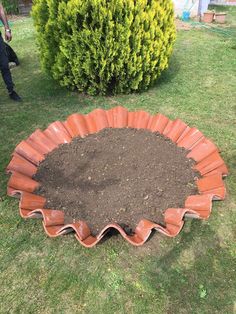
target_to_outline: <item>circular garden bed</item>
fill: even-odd
[[[45,131],[37,130],[26,140],[21,142],[16,148],[7,169],[12,174],[8,184],[8,194],[12,196],[20,196],[20,215],[25,218],[42,217],[45,230],[49,236],[56,236],[74,231],[78,240],[85,246],[90,247],[94,245],[112,228],[117,229],[126,240],[135,245],[142,245],[148,238],[153,228],[169,236],[176,236],[180,231],[184,223],[184,217],[207,219],[211,211],[212,199],[222,200],[225,196],[225,189],[222,177],[227,175],[228,171],[215,145],[198,130],[189,127],[179,119],[172,121],[160,113],[152,116],[143,111],[129,113],[124,107],[117,107],[106,111],[99,108],[87,115],[73,114],[64,122],[55,121]]]

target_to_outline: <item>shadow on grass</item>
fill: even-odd
[[[39,64],[39,60],[36,59],[36,62],[30,55],[26,55],[20,60],[21,62],[20,67],[16,70],[18,70],[18,75],[22,75],[20,83],[24,83],[24,89],[27,91],[31,91],[30,95],[32,98],[32,92],[34,92],[33,96],[45,98],[45,96],[49,98],[52,97],[57,97],[64,96],[68,90],[62,87],[52,78],[44,71],[41,68]]]
[[[158,86],[171,83],[173,81],[180,70],[181,69],[181,65],[176,55],[177,54],[173,54],[170,59],[169,64],[169,68],[164,71],[154,84],[153,87],[158,87]]]
[[[179,237],[179,243],[172,248],[168,253],[159,258],[153,255],[146,263],[147,267],[142,275],[142,279],[150,288],[155,294],[159,290],[169,297],[169,301],[167,313],[176,313],[176,309],[181,309],[181,313],[191,313],[193,308],[196,309],[196,313],[233,313],[235,293],[235,271],[236,255],[232,256],[227,248],[221,246],[218,236],[210,225],[205,225],[201,227],[201,221],[195,221],[191,223],[190,228],[187,232],[183,230]],[[185,257],[188,252],[189,256]],[[183,263],[183,255],[185,256]],[[196,246],[196,239],[198,243]]]
[[[78,96],[80,98],[93,97],[80,92],[70,90],[62,86],[48,74],[40,68],[39,63],[39,56],[35,61],[35,56],[28,55],[23,57],[20,61],[21,63],[20,67],[16,70],[16,75],[21,77],[18,84],[20,86],[21,84],[21,92],[24,97],[24,100],[28,102],[32,100],[32,95],[36,101],[51,102],[60,101],[61,99],[65,99],[73,97],[75,100]],[[174,53],[170,59],[169,68],[165,70],[153,85],[153,88],[166,84],[170,83],[176,76],[180,69],[180,64],[177,58]],[[102,97],[109,97],[114,96],[129,95],[131,94],[127,94],[115,95],[111,94]],[[141,94],[146,91],[141,91],[139,92],[135,92],[132,94]],[[24,91],[26,92],[24,96]]]

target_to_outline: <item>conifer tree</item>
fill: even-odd
[[[108,94],[125,93],[147,89],[160,75],[162,71],[168,67],[168,61],[172,51],[175,38],[174,14],[172,0],[35,0],[32,13],[36,30],[42,66],[63,86],[93,94]]]

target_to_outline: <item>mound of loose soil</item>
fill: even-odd
[[[144,218],[163,224],[163,213],[167,208],[176,207],[184,207],[184,203],[187,196],[198,193],[194,180],[197,174],[192,169],[193,161],[187,158],[187,151],[178,147],[169,140],[156,133],[152,133],[146,130],[139,130],[126,128],[122,129],[113,129],[109,128],[83,138],[76,138],[69,144],[64,144],[48,155],[40,165],[34,178],[42,184],[37,193],[47,198],[47,208],[64,210],[67,223],[76,220],[85,220],[91,229],[92,234],[96,234],[108,223],[115,222],[123,226],[128,233],[132,232],[140,220]]]

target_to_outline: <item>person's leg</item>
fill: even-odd
[[[4,81],[8,90],[8,91],[10,95],[12,93],[14,89],[14,85],[13,83],[11,74],[8,63],[8,58],[6,52],[5,45],[2,37],[0,33],[0,68],[2,75]]]
[[[13,100],[18,102],[22,100],[20,96],[14,91],[14,85],[13,83],[8,61],[9,61],[7,56],[5,44],[1,35],[1,32],[0,34],[0,70],[2,74],[3,79],[5,83],[9,93],[9,97]]]

